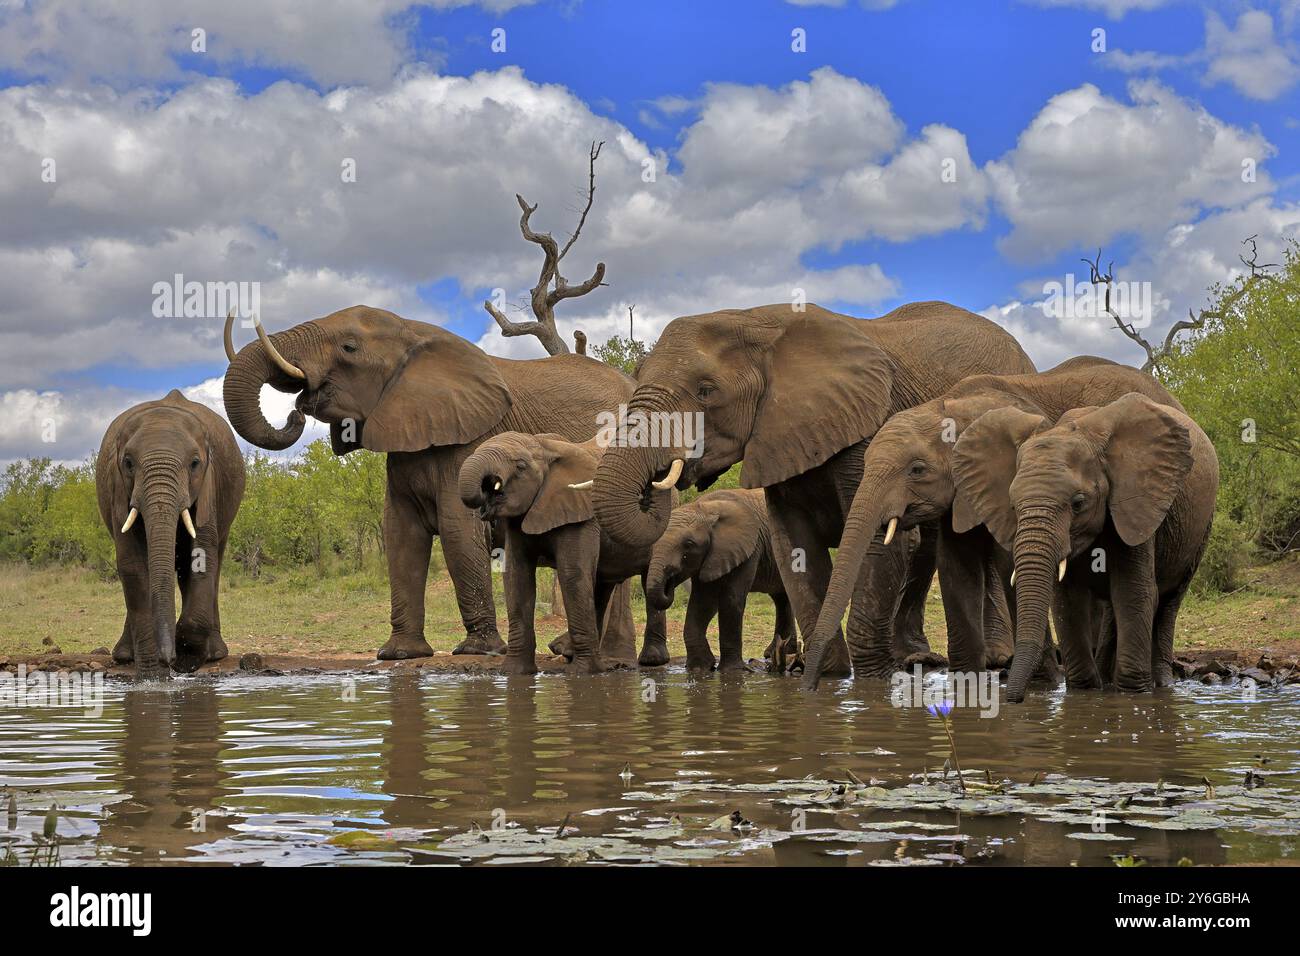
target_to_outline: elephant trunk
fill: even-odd
[[[462,465],[459,473],[458,492],[463,503],[470,508],[481,508],[489,501],[487,483],[491,482],[497,486],[491,490],[500,490],[510,470],[510,458],[500,450],[492,448],[480,448],[471,454]]]
[[[652,557],[648,568],[645,591],[645,597],[648,608],[656,611],[665,610],[672,606],[679,568],[675,565],[670,565],[665,555],[656,552]]]
[[[614,444],[605,451],[595,475],[592,490],[592,503],[595,516],[602,529],[615,541],[633,547],[650,547],[666,530],[671,508],[671,492],[650,490],[649,484],[669,470],[675,460],[684,460],[686,452],[681,449]],[[665,396],[641,389],[628,405],[629,418],[637,411],[647,416],[672,410]]]
[[[885,499],[888,492],[899,480],[898,470],[891,467],[866,468],[846,519],[830,582],[811,638],[806,642],[804,684],[806,689],[816,689],[820,679],[825,649],[840,627],[840,623],[856,588],[865,558],[882,529],[886,513],[891,510]],[[901,509],[894,508],[898,513],[890,517],[901,517]]]
[[[143,465],[141,473],[143,493],[137,496],[147,542],[148,583],[152,629],[140,638],[134,652],[138,675],[144,678],[167,679],[170,675],[170,667],[175,659],[175,597],[177,562],[177,533],[181,510],[190,504],[181,491],[184,469],[180,460],[169,456],[153,457]]]
[[[1044,648],[1050,609],[1058,577],[1059,564],[1069,551],[1069,512],[1055,504],[1025,507],[1019,513],[1014,548],[1016,623],[1015,648],[1007,685],[1008,701],[1023,702],[1027,685],[1039,666]]]
[[[260,406],[260,393],[263,385],[268,384],[281,391],[293,394],[304,387],[304,380],[292,377],[277,366],[260,341],[253,341],[239,351],[227,369],[223,384],[223,399],[227,416],[235,431],[248,442],[259,447],[272,450],[283,450],[298,441],[305,426],[305,416],[297,409],[292,410],[284,427],[276,428],[267,421]],[[305,323],[270,337],[277,351],[301,366],[301,354],[324,337],[313,323]]]

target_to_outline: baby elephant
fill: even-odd
[[[172,390],[164,399],[134,406],[118,416],[109,427],[101,444],[95,470],[99,511],[115,543],[117,569],[125,597],[126,617],[122,635],[112,654],[117,662],[134,661],[141,677],[167,677],[169,665],[179,671],[193,671],[207,661],[224,658],[228,652],[221,635],[218,596],[219,574],[229,531],[239,509],[245,485],[244,463],[229,426],[218,414]],[[179,622],[176,617],[174,592],[178,581],[183,599]]]
[[[1116,627],[1115,683],[1120,690],[1142,691],[1171,682],[1174,629],[1179,606],[1198,565],[1210,533],[1218,481],[1218,462],[1212,443],[1195,422],[1178,410],[1131,392],[1105,406],[1071,409],[1051,428],[1043,418],[1009,406],[985,413],[964,431],[953,450],[953,472],[959,489],[1000,544],[1015,556],[1016,649],[1007,683],[1009,700],[1020,701],[1042,649],[1049,607],[1056,625],[1070,687],[1098,687],[1113,675],[1098,673],[1089,622],[1093,596],[1109,602],[1106,628]]]
[[[742,668],[742,626],[747,595],[754,592],[771,594],[776,610],[775,634],[768,652],[774,666],[780,667],[783,656],[798,653],[795,622],[772,551],[771,534],[763,490],[734,489],[709,492],[672,512],[665,533],[654,545],[645,586],[647,606],[663,612],[672,604],[675,587],[689,578],[692,582],[684,630],[688,668],[712,669],[717,662],[705,638],[713,617],[718,616],[721,669]]]
[[[602,451],[593,441],[577,445],[557,435],[504,432],[483,443],[463,463],[459,477],[460,498],[486,521],[504,519],[506,543],[504,575],[509,627],[505,668],[508,673],[536,674],[534,622],[537,566],[554,567],[564,601],[573,653],[570,670],[593,673],[608,666],[597,644],[612,590],[629,576],[640,575],[644,587],[651,546],[619,545],[603,534],[593,515],[589,487]],[[642,658],[666,659],[666,616],[662,610],[648,610]],[[650,500],[650,510],[670,510],[673,496],[666,483]]]

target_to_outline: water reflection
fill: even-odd
[[[794,807],[777,799],[780,791],[730,788],[854,775],[866,784],[898,788],[924,772],[940,776],[949,752],[943,726],[920,710],[892,707],[886,683],[843,683],[809,697],[793,681],[756,674],[615,673],[598,677],[451,677],[396,670],[387,674],[177,681],[168,689],[111,685],[101,717],[66,709],[0,709],[0,783],[19,792],[21,812],[9,837],[20,843],[39,831],[50,803],[60,804],[63,862],[373,863],[411,861],[449,835],[508,822],[535,833],[570,819],[569,832],[585,836],[660,827],[679,819],[689,832],[673,846],[728,845],[712,863],[854,865],[882,862],[1109,865],[1117,852],[1155,863],[1214,863],[1279,858],[1294,853],[1295,832],[1256,824],[1187,831],[1110,825],[1118,840],[1079,838],[1081,828],[1013,812],[995,816],[920,809],[906,813]],[[1049,775],[1191,786],[1240,784],[1247,771],[1266,768],[1272,793],[1294,795],[1300,745],[1300,693],[1293,689],[1243,700],[1238,690],[1187,685],[1140,697],[1095,693],[1040,695],[989,720],[970,710],[953,714],[962,766],[1021,783]],[[714,839],[706,826],[733,811],[780,840],[725,833]],[[932,826],[872,842],[860,838],[873,819]],[[802,830],[848,830],[860,839],[835,841]],[[347,840],[358,829],[375,836],[363,846]]]

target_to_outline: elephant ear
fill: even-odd
[[[526,534],[542,534],[562,525],[584,522],[594,517],[590,489],[572,489],[569,485],[588,481],[594,476],[598,459],[588,448],[568,442],[558,436],[542,435],[537,437],[541,450],[541,465],[545,475],[532,504],[524,517],[521,527]]]
[[[1126,545],[1134,546],[1150,539],[1161,524],[1193,466],[1190,437],[1187,428],[1165,407],[1138,393],[1131,393],[1076,420],[1076,427],[1089,433],[1103,444],[1103,457],[1110,484],[1108,507],[1116,530]]]
[[[711,530],[709,553],[701,565],[699,575],[702,581],[711,582],[730,572],[752,556],[758,545],[759,523],[754,514],[735,502],[725,501],[711,509],[716,517]]]
[[[890,357],[855,324],[860,321],[809,308],[809,312],[785,321],[785,327],[770,345],[766,386],[744,454],[741,483],[744,488],[768,487],[819,466],[843,449],[872,435],[889,415],[895,369]]]
[[[954,531],[966,532],[977,523],[983,523],[1001,546],[1009,552],[1013,548],[1017,522],[1008,491],[1016,473],[1018,448],[1029,437],[1047,424],[1046,419],[1012,407],[1003,407],[985,413],[965,429],[953,448],[952,469],[957,491],[954,506]]]
[[[215,487],[216,477],[216,467],[212,454],[212,449],[209,442],[205,450],[206,459],[208,463],[204,473],[202,484],[196,499],[193,518],[196,528],[203,528],[210,520],[214,520],[216,512]]]
[[[389,379],[377,405],[366,420],[360,434],[363,447],[377,452],[413,452],[436,446],[464,444],[479,437],[500,422],[512,405],[508,386],[488,356],[473,344],[443,329],[434,328],[410,349]]]
[[[345,433],[344,426],[338,423],[329,423],[331,450],[340,457],[365,446],[360,438],[364,425],[360,421],[352,426],[350,433],[350,440]]]

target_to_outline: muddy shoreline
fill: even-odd
[[[451,674],[501,674],[504,657],[488,655],[460,655],[436,651],[434,656],[402,661],[381,661],[368,654],[292,655],[245,653],[205,665],[194,674],[207,677],[305,675],[331,673],[380,673],[392,671],[428,671]],[[1228,683],[1244,678],[1270,686],[1300,683],[1300,645],[1241,651],[1222,647],[1179,651],[1175,656],[1175,677],[1207,684]],[[0,673],[16,673],[21,664],[28,671],[85,673],[101,672],[111,678],[129,680],[135,676],[132,665],[116,664],[108,653],[73,654],[49,653],[0,656]],[[540,672],[564,672],[567,662],[563,657],[539,654],[536,661]],[[931,670],[943,659],[937,655],[918,655],[925,670]],[[751,670],[764,670],[766,661],[750,660]],[[672,658],[667,666],[684,666],[685,656]],[[642,668],[651,672],[659,668]]]

